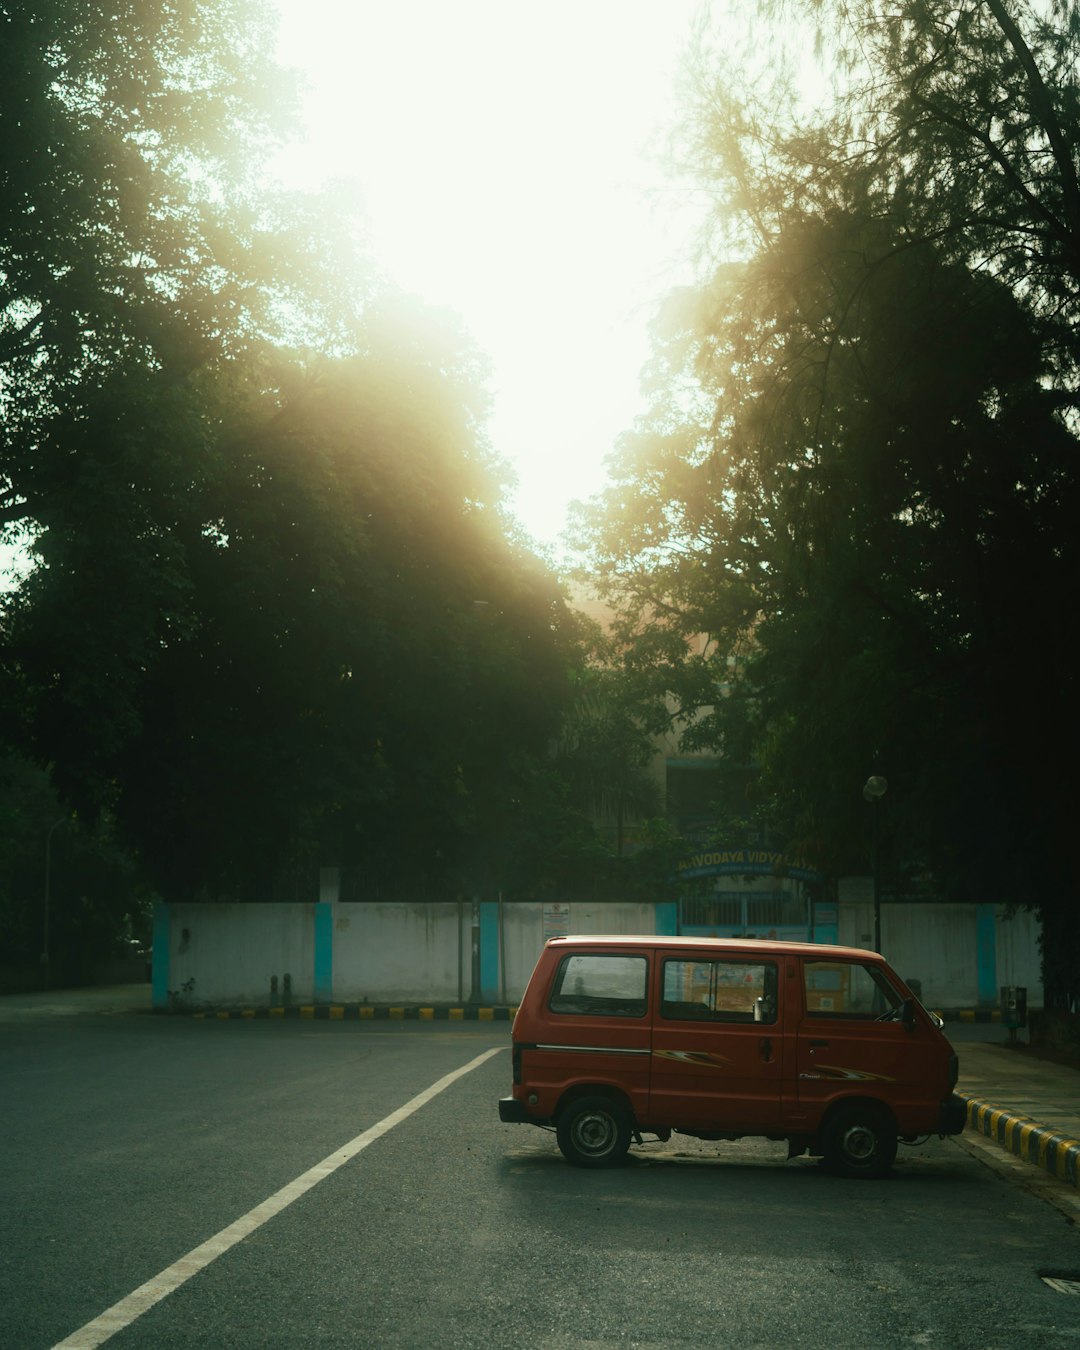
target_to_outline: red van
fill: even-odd
[[[666,1141],[673,1131],[713,1141],[755,1136],[789,1140],[789,1158],[810,1152],[841,1175],[878,1178],[889,1171],[899,1145],[962,1132],[966,1105],[954,1092],[959,1062],[940,1026],[878,953],[848,947],[735,939],[576,936],[553,938],[545,945],[512,1025],[513,1089],[499,1104],[500,1120],[555,1127],[560,1150],[573,1165],[595,1168],[617,1165],[645,1133]]]

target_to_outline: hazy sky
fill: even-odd
[[[520,478],[516,512],[533,537],[550,544],[563,528],[567,500],[592,495],[604,481],[603,459],[640,409],[638,375],[648,352],[646,327],[655,302],[684,275],[696,211],[648,156],[674,118],[674,78],[701,0],[549,0],[543,7],[503,0],[280,0],[282,58],[305,72],[311,86],[306,105],[308,140],[285,155],[278,168],[289,183],[314,187],[324,177],[354,177],[361,186],[375,257],[397,282],[431,302],[453,308],[494,364],[496,403],[492,432],[497,450],[513,463]]]

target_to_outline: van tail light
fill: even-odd
[[[520,1084],[522,1080],[522,1068],[521,1061],[522,1053],[520,1045],[514,1044],[512,1047],[512,1082],[515,1084]]]
[[[950,1056],[948,1069],[949,1075],[948,1087],[950,1091],[954,1088],[958,1080],[959,1070],[959,1062],[958,1055],[954,1053]]]

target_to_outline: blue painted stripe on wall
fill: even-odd
[[[659,936],[678,936],[678,907],[677,902],[658,902],[655,906],[655,934]]]
[[[314,905],[314,998],[317,1003],[330,1003],[333,997],[333,905],[319,902]]]
[[[151,1007],[157,1009],[167,1009],[170,972],[170,918],[168,905],[162,901],[154,904],[152,923],[152,944]]]
[[[976,904],[976,933],[978,1001],[981,1005],[996,1004],[998,997],[996,939],[996,913],[994,904]]]
[[[480,976],[481,986],[480,995],[483,1001],[494,1001],[500,997],[499,986],[499,905],[495,902],[481,902],[480,907]]]

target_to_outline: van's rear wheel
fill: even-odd
[[[888,1173],[896,1157],[898,1142],[895,1124],[887,1111],[870,1103],[853,1103],[837,1110],[827,1122],[822,1133],[822,1148],[825,1164],[830,1170],[844,1176],[872,1179],[880,1178]]]
[[[584,1096],[570,1101],[559,1113],[556,1130],[559,1147],[567,1161],[576,1166],[590,1168],[616,1167],[626,1156],[631,1138],[631,1125],[628,1113],[618,1102],[606,1096]]]

